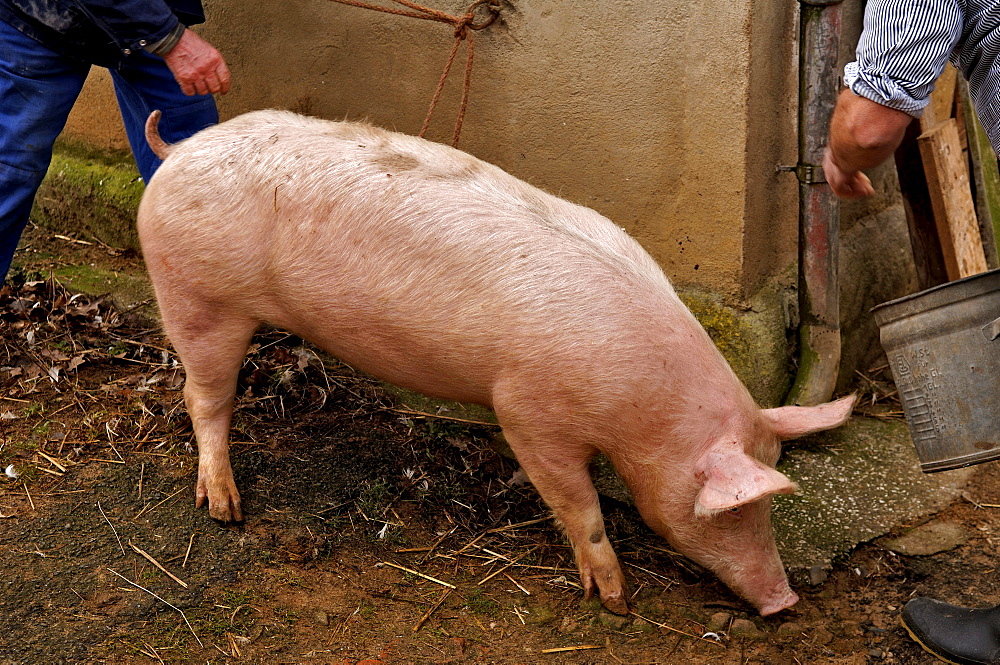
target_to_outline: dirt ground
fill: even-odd
[[[193,506],[196,460],[190,426],[181,401],[182,372],[162,335],[137,313],[117,311],[107,299],[72,296],[57,283],[27,272],[0,291],[0,473],[0,635],[0,665],[44,663],[313,663],[354,665],[384,663],[526,663],[915,664],[936,662],[909,639],[897,621],[901,606],[915,593],[966,604],[1000,603],[993,537],[1000,532],[1000,466],[982,465],[962,499],[932,518],[961,525],[972,534],[967,543],[941,555],[904,557],[869,542],[836,563],[828,578],[815,586],[796,579],[801,603],[775,617],[761,618],[708,573],[671,551],[627,506],[608,500],[604,506],[609,532],[629,579],[634,615],[619,617],[583,600],[570,550],[534,491],[520,480],[517,464],[495,452],[496,427],[418,414],[370,380],[276,330],[260,334],[243,370],[234,427],[233,465],[244,498],[245,524],[223,528]],[[137,258],[118,254],[115,260],[137,264]],[[53,259],[41,251],[37,267]]]

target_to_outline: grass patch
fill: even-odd
[[[499,603],[486,595],[482,589],[476,588],[471,591],[466,598],[466,605],[470,611],[477,615],[497,618],[502,615],[503,609]]]

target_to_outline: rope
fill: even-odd
[[[468,103],[474,48],[473,31],[481,30],[491,25],[499,15],[500,7],[498,0],[475,0],[462,15],[453,15],[418,4],[409,0],[391,0],[397,4],[407,8],[403,9],[381,6],[355,0],[331,0],[338,3],[391,14],[445,23],[455,26],[454,32],[455,40],[449,57],[441,76],[419,134],[423,138],[438,103],[442,91],[462,41],[468,40],[466,63],[462,97],[454,132],[452,146],[457,147]],[[479,8],[484,6],[490,15],[478,23],[476,20]]]

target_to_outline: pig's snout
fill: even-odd
[[[786,581],[769,594],[756,603],[759,612],[762,616],[766,616],[774,614],[790,607],[799,601],[799,597],[790,587]]]
[[[799,597],[790,587],[786,574],[776,550],[772,553],[765,553],[766,558],[753,566],[736,568],[726,567],[716,568],[714,572],[735,592],[754,606],[762,616],[772,615],[790,607],[799,601]],[[745,557],[753,557],[753,553],[744,553]]]

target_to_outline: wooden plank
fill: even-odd
[[[961,85],[965,123],[967,131],[970,162],[972,167],[972,180],[977,217],[988,266],[992,269],[1000,266],[1000,253],[997,242],[1000,236],[1000,179],[997,157],[972,105],[967,86],[963,81]]]
[[[967,89],[967,85],[964,78],[960,78],[955,89],[954,116],[958,122],[958,129],[961,149],[968,155],[969,146],[968,141],[966,109],[965,100],[963,96],[963,89]]]
[[[938,124],[918,137],[917,141],[921,154],[937,230],[949,279],[953,280],[986,271],[987,267],[971,192],[967,168],[964,162],[959,139],[957,121],[953,118]]]
[[[923,290],[947,282],[948,276],[932,210],[932,206],[917,141],[920,130],[919,121],[915,119],[908,127],[900,145],[895,152],[894,157],[907,224],[919,288]]]
[[[930,96],[930,100],[920,119],[920,127],[923,132],[927,132],[939,124],[946,121],[953,116],[953,112],[958,78],[956,70],[949,62],[935,83],[935,87]]]

